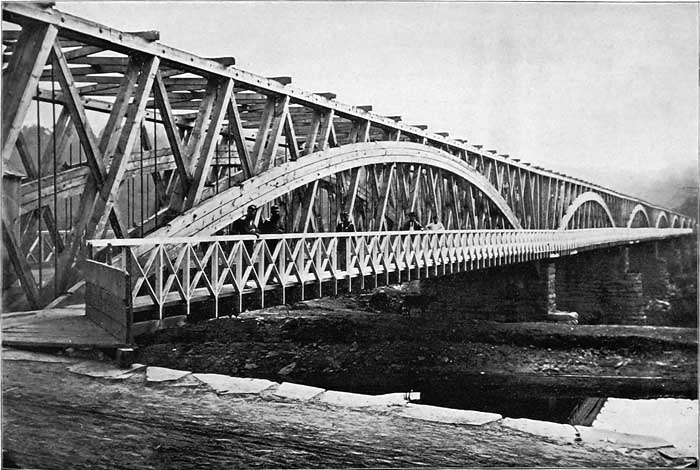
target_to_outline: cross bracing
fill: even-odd
[[[686,216],[574,177],[550,171],[447,135],[402,123],[400,116],[380,116],[371,112],[371,106],[350,106],[335,101],[332,93],[311,93],[292,87],[289,77],[266,78],[236,68],[233,57],[203,58],[159,43],[157,31],[123,32],[37,4],[9,3],[3,4],[3,134],[4,177],[19,179],[15,210],[3,216],[3,237],[7,262],[4,288],[18,280],[31,306],[43,306],[77,282],[88,239],[206,235],[226,233],[227,226],[244,212],[246,205],[254,202],[266,210],[272,203],[281,206],[288,232],[332,232],[341,212],[346,209],[360,231],[380,231],[402,227],[408,212],[415,212],[424,223],[436,215],[449,230],[483,230],[512,229],[545,230],[615,227],[691,227],[696,223]],[[39,133],[31,146],[30,124],[50,130],[50,137]]]

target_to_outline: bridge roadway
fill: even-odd
[[[268,296],[274,291],[273,302],[285,303],[288,289],[298,288],[302,299],[338,294],[338,290],[369,287],[498,266],[574,255],[584,251],[665,239],[691,234],[692,229],[622,228],[545,231],[540,230],[380,232],[207,237],[161,239],[97,240],[89,242],[99,260],[90,263],[129,279],[123,304],[137,312],[151,313],[138,318],[163,322],[167,306],[180,306],[178,312],[188,314],[194,303],[208,301],[213,302],[214,316],[243,311],[245,295],[255,297],[255,304],[264,307]],[[233,298],[222,313],[218,305],[227,298]],[[88,278],[88,283],[101,281]]]
[[[136,260],[129,272],[139,290],[132,294],[137,310],[151,301],[160,310],[174,298],[190,302],[203,289],[216,299],[257,289],[263,292],[278,285],[336,282],[369,275],[407,279],[412,270],[458,269],[569,250],[595,246],[594,235],[566,235],[555,230],[601,230],[600,240],[629,228],[654,231],[654,239],[685,233],[697,224],[693,218],[578,178],[542,168],[479,145],[402,123],[400,117],[372,114],[370,106],[351,106],[337,102],[333,93],[311,93],[292,87],[290,77],[267,78],[236,68],[234,57],[205,58],[158,43],[158,31],[124,32],[39,4],[4,2],[3,31],[2,149],[3,159],[3,295],[21,290],[25,305],[41,309],[83,280],[88,239],[95,248],[110,243]],[[258,217],[267,217],[273,204],[279,206],[289,234],[275,246],[264,239],[245,254],[246,241],[207,238],[224,234],[250,203],[260,206]],[[439,237],[385,232],[403,225],[409,212],[416,212],[423,225],[436,216],[449,231]],[[28,129],[38,121],[46,123],[47,107],[51,107],[50,145],[29,145]],[[359,232],[345,239],[331,233],[343,211],[347,211]],[[162,258],[152,253],[178,253],[173,238],[198,237],[181,245],[178,256]],[[623,243],[644,238],[643,231],[599,243]],[[157,276],[164,284],[151,285],[148,271],[160,262],[163,267]],[[178,263],[191,264],[194,276],[169,273],[183,271]],[[198,258],[192,246],[202,248],[205,240],[212,244]],[[539,236],[549,241],[550,247],[532,245]],[[206,272],[211,262],[223,269]],[[345,261],[337,255],[345,244]],[[163,242],[170,248],[151,250]]]

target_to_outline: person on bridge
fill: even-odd
[[[270,217],[263,222],[260,227],[260,232],[263,234],[280,234],[285,233],[285,230],[281,215],[279,206],[273,205],[271,208],[271,213]]]
[[[339,232],[355,232],[355,227],[353,222],[349,218],[349,214],[347,211],[343,211],[341,214],[339,223],[337,224],[336,231]]]
[[[352,242],[346,239],[339,238],[337,251],[338,255],[338,268],[341,270],[347,270],[348,264],[346,257],[348,244]],[[353,222],[349,218],[349,214],[347,211],[343,211],[340,216],[340,220],[336,228],[336,232],[355,232],[355,227]]]
[[[426,229],[432,231],[446,230],[443,224],[439,221],[437,216],[433,215],[431,219],[431,223],[427,224]]]
[[[414,230],[419,231],[423,229],[422,225],[418,222],[417,216],[415,212],[409,212],[408,217],[408,219],[404,225],[403,224],[402,230]]]
[[[274,204],[271,208],[271,213],[270,218],[266,219],[260,226],[260,232],[263,234],[281,234],[285,233],[285,229],[280,212],[280,207]],[[268,240],[266,241],[271,252],[274,252],[279,240]]]
[[[243,217],[237,220],[232,224],[231,229],[232,235],[245,235],[250,234],[259,235],[259,231],[255,221],[256,216],[257,212],[257,206],[252,205],[247,208],[247,214]]]

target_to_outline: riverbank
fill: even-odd
[[[548,390],[555,394],[636,397],[656,396],[697,397],[697,329],[604,325],[572,325],[545,323],[500,323],[480,321],[448,322],[422,315],[408,316],[371,309],[364,298],[349,296],[305,302],[292,308],[278,307],[244,314],[237,318],[225,318],[158,332],[140,337],[137,361],[153,365],[204,372],[292,381],[314,386],[359,393],[387,393],[397,391],[419,390],[427,396],[469,387],[476,392],[483,390],[495,393],[499,390],[523,392]]]
[[[3,446],[8,458],[24,468],[130,469],[177,468],[310,468],[459,466],[642,467],[676,465],[686,461],[663,458],[657,449],[632,449],[598,440],[589,444],[587,433],[581,432],[583,439],[576,438],[570,426],[560,428],[544,425],[547,438],[537,434],[541,428],[528,432],[518,430],[524,423],[496,421],[480,425],[448,424],[407,416],[395,407],[379,406],[360,408],[314,400],[287,399],[270,393],[218,393],[205,383],[189,376],[165,382],[149,382],[144,368],[130,371],[116,371],[108,365],[60,356],[34,358],[8,355],[6,349],[3,360]],[[549,436],[563,430],[572,435]]]

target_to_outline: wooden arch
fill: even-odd
[[[274,167],[263,173],[245,180],[240,186],[234,186],[203,202],[198,206],[186,212],[149,236],[156,238],[211,235],[243,215],[247,206],[254,204],[260,206],[302,186],[340,172],[373,164],[400,163],[433,166],[453,174],[469,182],[480,190],[494,203],[514,229],[522,229],[521,224],[505,200],[487,179],[464,161],[444,151],[420,144],[404,142],[370,142],[345,145],[305,156],[297,160]]]
[[[637,204],[632,211],[627,223],[627,227],[630,228],[632,227],[632,224],[637,214],[641,212],[643,214],[648,228],[650,225],[650,218],[646,209],[643,205]]]
[[[664,219],[666,222],[666,226],[669,226],[668,217],[665,211],[660,211],[660,212],[657,217],[654,225],[656,228],[660,228],[661,224],[661,219]]]
[[[681,228],[681,220],[677,214],[674,214],[671,221],[671,228]]]
[[[616,226],[615,222],[610,210],[602,197],[597,193],[590,191],[580,195],[571,203],[561,221],[559,228],[560,231],[566,229],[570,221],[581,206],[588,202],[594,202],[603,208],[613,228]]]

